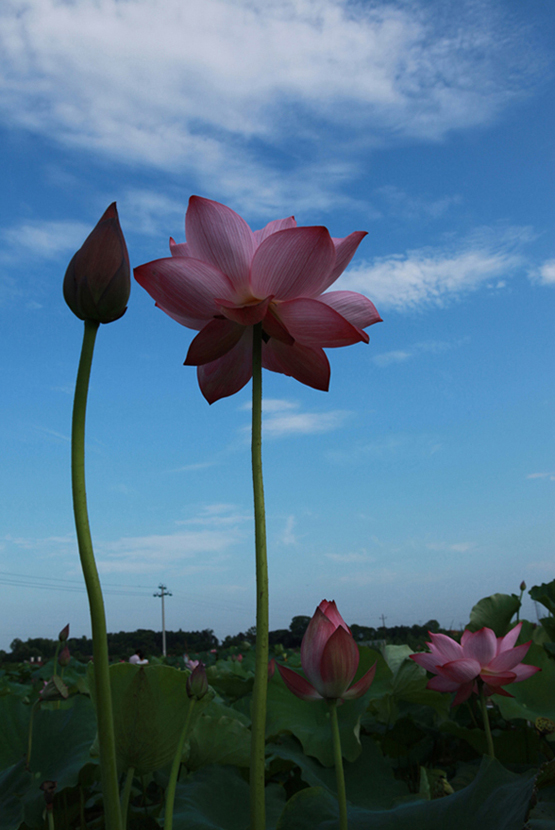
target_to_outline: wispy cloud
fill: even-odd
[[[395,185],[387,185],[377,189],[374,193],[380,203],[383,203],[385,212],[401,218],[422,222],[422,220],[439,218],[454,206],[462,203],[462,198],[457,194],[434,199],[421,196],[412,196]]]
[[[284,529],[281,538],[282,543],[288,546],[297,544],[298,540],[294,530],[296,523],[295,516],[292,515],[287,517]]]
[[[243,522],[252,520],[252,515],[241,512],[236,505],[228,504],[213,504],[203,506],[197,515],[191,518],[176,521],[176,525],[197,525],[213,527],[228,526],[237,526]]]
[[[326,457],[336,463],[350,465],[367,464],[370,457],[375,463],[386,458],[388,462],[394,459],[401,459],[405,461],[410,458],[427,458],[442,450],[442,445],[439,439],[432,435],[410,435],[402,432],[390,435],[385,435],[365,444],[358,444],[347,450],[326,450]]]
[[[298,174],[317,164],[322,178],[309,185],[310,204],[337,206],[331,195],[357,174],[358,162],[373,146],[413,137],[436,142],[452,130],[490,123],[512,100],[525,94],[543,69],[539,47],[533,49],[524,32],[492,4],[456,4],[449,15],[437,15],[427,2],[354,4],[344,0],[289,0],[276,4],[253,0],[144,0],[62,3],[55,0],[5,1],[0,8],[0,60],[4,82],[0,89],[0,107],[6,122],[43,134],[65,146],[82,148],[130,163],[140,163],[174,172],[190,170],[206,190],[215,187],[262,211],[274,210],[278,202],[295,198],[297,210],[311,176]],[[280,171],[269,165],[267,148],[282,150]],[[430,210],[440,212],[446,207],[439,201]]]
[[[263,402],[263,432],[267,438],[279,438],[289,435],[304,435],[324,433],[340,428],[351,415],[350,411],[342,410],[334,410],[330,412],[307,412],[299,411],[301,405],[297,402],[284,399],[269,399]],[[251,411],[251,404],[247,402],[241,406],[241,411]],[[250,431],[250,426],[243,429],[245,433]]]
[[[452,242],[447,248],[428,248],[410,251],[406,254],[377,259],[372,262],[360,262],[341,276],[336,286],[359,291],[371,297],[379,309],[392,308],[401,311],[410,311],[434,305],[442,306],[484,285],[493,285],[499,288],[499,280],[512,274],[525,263],[521,247],[534,237],[530,228],[512,228],[496,233],[489,229],[483,229],[472,234],[470,238],[458,244]]]
[[[541,479],[555,481],[555,472],[539,472],[537,473],[533,473],[526,476],[527,479]]]
[[[403,349],[398,350],[394,350],[373,356],[372,360],[378,367],[385,367],[395,363],[400,363],[422,354],[428,353],[435,354],[439,354],[462,345],[463,343],[468,342],[468,338],[452,341],[428,341],[416,343]]]
[[[3,229],[0,233],[0,237],[3,243],[0,255],[3,261],[20,260],[22,247],[24,245],[26,259],[56,259],[63,253],[72,253],[80,247],[92,229],[93,225],[89,226],[83,223],[66,220],[54,221],[25,221],[13,227]]]

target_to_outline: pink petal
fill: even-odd
[[[481,678],[491,687],[503,686],[514,682],[516,678],[516,672],[507,671],[500,673],[494,674],[485,670],[480,673]]]
[[[501,687],[497,687],[493,688],[486,683],[485,682],[483,688],[485,696],[490,696],[496,694],[502,696],[512,697],[514,696]]]
[[[308,298],[301,298],[279,303],[276,308],[277,315],[297,342],[303,345],[325,347],[340,347],[350,345],[360,341],[368,342],[368,335],[361,329],[354,326],[332,308],[316,299]]]
[[[464,657],[445,664],[442,666],[437,666],[436,670],[439,675],[460,684],[473,680],[480,674],[480,664],[476,659]]]
[[[431,653],[442,659],[437,662],[441,664],[463,657],[463,651],[461,646],[454,640],[446,635],[440,634],[436,634],[429,632],[431,640],[429,646]]]
[[[519,682],[523,680],[527,679],[535,674],[541,670],[541,668],[535,666],[522,663],[523,664],[518,665],[513,668],[513,672],[515,673],[516,677],[513,682]]]
[[[184,364],[197,366],[210,363],[222,357],[237,345],[244,333],[245,328],[228,320],[214,319],[207,324],[193,340],[189,348]]]
[[[496,673],[511,670],[520,663],[528,651],[531,641],[516,647],[507,649],[502,651],[488,663],[486,667],[488,671]]]
[[[453,701],[452,706],[455,706],[460,704],[467,700],[476,689],[473,681],[461,685]]]
[[[342,626],[350,635],[350,630],[338,610],[335,601],[322,600],[318,607],[333,624],[336,627]]]
[[[434,676],[427,682],[427,688],[433,690],[441,692],[452,692],[457,690],[460,688],[461,684],[440,676]]]
[[[271,221],[262,229],[253,232],[255,243],[257,247],[270,235],[280,230],[297,227],[296,219],[292,216],[284,219]]]
[[[317,349],[299,344],[287,345],[273,338],[267,344],[263,343],[262,358],[262,365],[269,370],[291,376],[308,386],[324,391],[329,391],[330,367],[326,356],[322,349]]]
[[[189,201],[186,217],[186,235],[191,255],[209,263],[226,275],[239,293],[248,292],[249,282],[249,271],[255,247],[254,237],[247,223],[235,212],[223,204],[196,196],[192,196]]]
[[[279,672],[283,680],[290,691],[298,697],[304,700],[310,701],[322,699],[322,697],[307,680],[287,667],[277,664]]]
[[[326,227],[301,227],[282,230],[267,237],[254,254],[251,269],[251,287],[254,295],[261,298],[272,295],[278,300],[285,300],[297,297],[313,297],[320,293],[334,263],[334,247]]]
[[[321,290],[323,291],[336,281],[347,267],[354,255],[361,241],[367,234],[367,232],[354,232],[344,238],[332,238],[335,250],[335,262],[333,267]]]
[[[197,373],[200,390],[210,405],[217,400],[234,394],[244,387],[252,375],[252,328],[246,328],[238,344],[226,354],[217,360],[198,367]]]
[[[439,663],[438,658],[432,654],[426,653],[418,653],[409,655],[410,658],[419,665],[428,671],[432,672],[433,674],[437,674],[436,668]]]
[[[218,305],[221,312],[229,319],[243,326],[250,326],[262,321],[266,315],[271,298],[267,298],[259,302],[239,307],[225,299],[216,299],[215,301]]]
[[[498,643],[497,652],[498,654],[502,652],[513,648],[517,640],[521,630],[522,626],[522,622],[520,622],[512,629],[502,638],[498,638]]]
[[[275,304],[271,303],[263,322],[263,332],[270,338],[274,338],[283,343],[291,346],[295,342],[294,339],[283,324],[277,317],[274,311]]]
[[[365,328],[378,322],[382,322],[380,315],[371,301],[363,295],[356,292],[348,291],[336,291],[323,294],[318,297],[319,301],[328,305],[333,308],[346,319],[351,323],[361,329]]]
[[[361,678],[342,695],[342,699],[346,700],[357,699],[363,696],[370,687],[374,679],[377,665],[376,662]]]
[[[301,645],[301,662],[303,670],[308,679],[318,688],[321,680],[320,669],[320,662],[326,643],[333,634],[335,630],[334,624],[317,608],[311,620],[303,637]]]
[[[495,655],[497,651],[497,639],[493,630],[484,627],[478,631],[470,634],[465,640],[463,647],[464,656],[470,658],[477,660],[482,667],[488,665]]]
[[[325,699],[338,699],[342,697],[354,678],[359,662],[359,652],[353,637],[340,625],[326,643],[320,661],[320,680],[318,684],[313,680],[314,684]]]
[[[170,251],[172,257],[190,257],[191,255],[189,249],[188,243],[176,243],[174,239],[170,237],[169,245]]]
[[[178,317],[182,315],[187,319],[206,322],[218,313],[213,297],[231,297],[233,291],[228,279],[219,271],[207,263],[191,258],[174,257],[161,259],[144,264],[134,269],[135,279],[154,299],[162,310],[169,312]]]

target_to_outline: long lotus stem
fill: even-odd
[[[256,568],[256,633],[255,676],[252,701],[252,727],[250,769],[250,804],[251,830],[265,830],[265,741],[267,685],[269,647],[268,641],[269,623],[269,601],[266,532],[261,448],[262,444],[262,366],[261,362],[262,332],[261,323],[253,326],[253,374],[252,397],[252,442],[251,449],[254,501]]]
[[[30,764],[32,745],[33,730],[34,718],[36,708],[40,705],[40,700],[36,700],[31,709],[30,719],[29,724],[28,739],[28,743],[25,768],[28,770],[30,769]]]
[[[184,726],[181,733],[175,755],[173,761],[165,797],[164,826],[164,830],[172,830],[173,824],[173,813],[176,787],[178,779],[184,745],[189,731],[193,709],[196,702],[195,698],[189,699],[189,705]]]
[[[329,700],[328,704],[330,715],[330,719],[332,734],[334,760],[336,776],[336,781],[339,810],[339,830],[348,830],[348,823],[346,793],[340,736],[337,713],[337,700]]]
[[[130,766],[127,771],[124,787],[121,797],[121,813],[123,830],[126,830],[127,826],[127,818],[129,801],[135,769],[133,766]]]
[[[487,709],[486,697],[484,693],[483,685],[480,684],[480,689],[479,693],[481,709],[488,750],[488,756],[495,759],[495,755],[493,741]]]
[[[84,326],[84,335],[75,391],[72,426],[72,450],[71,454],[73,501],[75,521],[80,558],[88,595],[93,639],[94,679],[95,685],[100,761],[106,830],[121,830],[121,821],[111,694],[106,624],[103,598],[95,561],[88,516],[85,480],[85,430],[86,408],[91,366],[95,341],[99,323],[86,319]]]

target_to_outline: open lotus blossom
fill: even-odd
[[[497,694],[512,697],[502,686],[528,679],[541,669],[537,667],[521,663],[529,648],[531,641],[515,647],[522,625],[522,621],[503,637],[496,637],[494,631],[485,627],[476,632],[464,631],[460,644],[446,635],[430,633],[431,642],[427,643],[431,653],[420,653],[409,655],[415,662],[436,676],[429,680],[427,687],[440,692],[457,692],[452,705],[457,705],[469,698],[473,692],[478,693],[478,679],[482,680],[485,695]]]
[[[368,690],[374,678],[377,665],[372,666],[355,684],[351,686],[359,664],[359,651],[350,631],[337,609],[335,602],[323,600],[318,607],[307,628],[301,644],[301,664],[307,679],[290,669],[278,664],[280,675],[291,692],[303,700],[319,700],[358,699]]]
[[[328,390],[330,367],[323,348],[344,346],[370,340],[363,329],[382,320],[372,302],[362,295],[351,291],[324,292],[334,283],[350,262],[366,232],[355,232],[342,239],[332,239],[325,227],[298,227],[293,217],[273,221],[254,233],[240,216],[223,204],[192,195],[186,214],[186,243],[177,244],[170,238],[171,256],[141,265],[134,272],[136,280],[156,300],[156,305],[179,323],[199,332],[190,345],[184,365],[196,365],[200,389],[209,403],[238,392],[251,379],[253,325],[262,323],[262,363],[265,368],[288,375],[314,388]]]

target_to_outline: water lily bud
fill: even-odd
[[[71,659],[70,655],[70,651],[67,645],[59,652],[58,658],[58,662],[61,667],[65,667],[69,664]]]
[[[64,642],[68,639],[70,627],[69,622],[59,633],[58,637],[60,642]]]
[[[119,221],[115,202],[108,208],[82,246],[75,254],[69,264],[65,276],[63,286],[64,297],[69,307],[79,319],[107,323],[117,320],[125,313],[130,293],[130,264],[126,245]]]
[[[205,667],[203,663],[199,663],[194,669],[187,679],[186,687],[189,698],[193,698],[199,700],[206,695],[208,688],[208,682]]]

